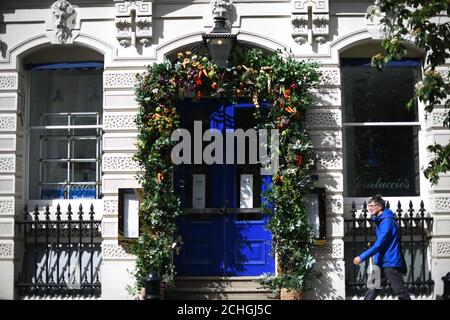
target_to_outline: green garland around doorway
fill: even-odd
[[[179,53],[177,62],[173,65],[165,63],[151,65],[145,73],[139,75],[136,90],[139,112],[136,120],[139,132],[135,159],[143,170],[137,175],[144,191],[144,199],[140,207],[140,236],[132,248],[137,257],[135,275],[138,288],[143,286],[143,280],[150,271],[158,272],[164,282],[170,285],[174,277],[173,253],[179,251],[181,241],[177,235],[176,219],[182,212],[180,200],[174,192],[172,181],[173,164],[171,160],[171,150],[175,143],[171,141],[171,133],[181,125],[175,105],[183,99],[200,100],[215,97],[234,104],[241,97],[253,101],[261,128],[280,130],[279,168],[273,177],[273,185],[264,195],[275,208],[268,227],[273,236],[273,249],[278,261],[278,275],[265,277],[264,285],[277,290],[281,288],[294,289],[305,289],[309,279],[315,274],[312,270],[314,263],[312,252],[314,237],[310,226],[304,200],[312,185],[311,176],[316,160],[306,125],[306,112],[313,101],[308,91],[319,82],[318,64],[311,62],[302,62],[289,57],[283,57],[280,53],[265,55],[261,50],[255,49],[242,55],[240,62],[229,68],[220,68],[208,58],[194,55],[190,52]],[[268,108],[258,107],[263,104],[269,104]]]

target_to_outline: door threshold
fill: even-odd
[[[263,276],[229,276],[231,277],[217,276],[180,276],[173,279],[178,280],[208,280],[212,281],[216,280],[225,281],[246,281],[255,280],[263,278]]]

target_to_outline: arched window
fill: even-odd
[[[28,167],[29,177],[28,181],[29,193],[28,199],[64,199],[87,198],[94,199],[101,196],[101,154],[103,83],[102,77],[103,69],[103,61],[87,61],[26,64],[29,78],[29,95],[28,140],[29,144]]]
[[[418,135],[420,128],[417,105],[408,110],[406,106],[408,102],[414,95],[414,85],[421,74],[421,61],[417,59],[407,59],[390,63],[381,72],[370,66],[370,59],[347,58],[341,60],[342,91],[343,103],[343,124],[345,147],[345,197],[366,197],[378,193],[387,196],[418,196],[420,192],[419,172]]]

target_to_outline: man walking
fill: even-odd
[[[354,258],[353,263],[357,265],[373,256],[374,256],[374,264],[380,268],[381,274],[381,283],[384,283],[388,279],[394,292],[398,297],[399,300],[412,300],[404,287],[403,276],[402,274],[406,267],[401,248],[399,231],[399,227],[391,210],[385,207],[385,201],[378,195],[370,198],[367,207],[373,220],[377,226],[376,231],[376,241],[373,246],[358,256]],[[365,296],[364,300],[374,300],[378,294],[378,288],[373,288],[368,290]]]

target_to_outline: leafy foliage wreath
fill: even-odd
[[[255,113],[261,128],[280,130],[279,167],[272,179],[273,183],[265,195],[267,208],[273,212],[268,227],[273,236],[273,252],[278,258],[278,276],[267,275],[262,283],[269,288],[305,289],[310,279],[316,275],[312,270],[315,261],[312,254],[314,238],[304,201],[312,186],[311,174],[317,162],[307,130],[306,112],[313,102],[309,90],[318,83],[320,75],[317,63],[298,61],[291,57],[285,57],[279,52],[267,56],[257,48],[241,55],[240,63],[228,68],[220,68],[207,57],[194,55],[190,52],[179,53],[177,62],[173,65],[166,63],[150,65],[145,73],[139,75],[136,90],[137,100],[140,106],[136,122],[139,130],[138,150],[134,157],[143,170],[137,175],[144,191],[144,199],[140,207],[140,236],[133,246],[133,250],[137,257],[135,274],[137,287],[142,287],[144,278],[150,271],[158,272],[164,282],[171,286],[174,276],[173,253],[179,251],[181,240],[177,234],[176,220],[182,213],[181,203],[174,191],[172,183],[173,164],[170,155],[175,142],[171,141],[171,133],[180,126],[180,119],[176,107],[179,102],[185,99],[199,100],[213,98],[235,104],[239,98],[246,98],[255,104]],[[260,108],[261,103],[270,104],[269,108]]]

